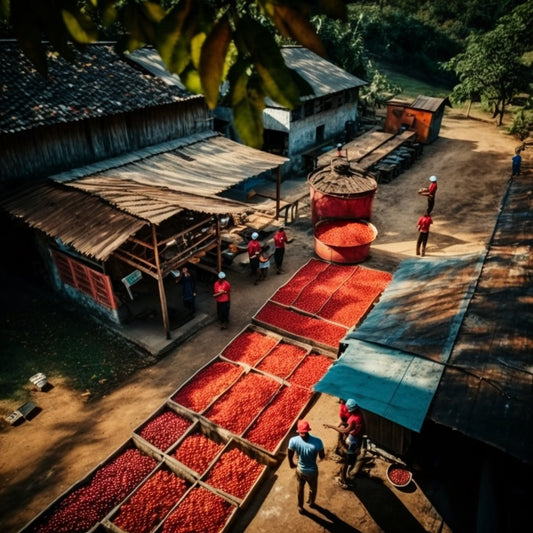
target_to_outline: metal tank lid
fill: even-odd
[[[377,188],[377,182],[373,174],[363,169],[341,157],[333,158],[330,164],[317,168],[308,175],[308,182],[314,189],[325,194],[340,196],[360,196],[375,192]]]

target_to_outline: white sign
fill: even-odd
[[[129,295],[131,300],[133,300],[134,299],[130,287],[142,279],[142,272],[139,270],[135,270],[126,276],[121,280],[123,284],[124,284]]]

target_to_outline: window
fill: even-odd
[[[53,255],[59,277],[65,283],[75,288],[79,291],[91,297],[97,302],[103,306],[115,310],[117,306],[109,276],[98,272],[75,260],[67,255],[57,251],[51,250]]]

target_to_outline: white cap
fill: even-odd
[[[226,276],[227,275],[223,272],[219,272],[218,277],[220,279],[224,279]]]
[[[256,232],[253,232],[251,236],[253,240],[256,240],[259,236],[260,235]]]
[[[437,181],[437,177],[433,175],[433,177],[432,175],[429,179],[429,181],[434,182],[435,182]]]

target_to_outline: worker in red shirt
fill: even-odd
[[[358,472],[361,466],[366,450],[363,446],[364,422],[363,414],[357,403],[354,399],[348,399],[345,404],[349,415],[348,419],[345,425],[340,425],[335,426],[328,424],[324,424],[324,427],[334,429],[338,432],[346,437],[346,457],[341,470],[340,477],[336,479],[337,483],[344,489],[348,488],[348,470],[352,477]]]
[[[218,277],[214,284],[214,293],[213,295],[215,299],[217,307],[217,315],[221,325],[221,329],[227,329],[229,321],[230,301],[231,284],[227,281],[225,272],[219,272]]]
[[[427,210],[428,216],[432,211],[434,206],[437,189],[437,177],[433,175],[429,179],[430,183],[429,187],[420,188],[418,192],[421,196],[422,195],[427,197]]]
[[[261,245],[258,239],[259,235],[257,232],[253,232],[249,243],[247,248],[248,252],[251,271],[252,275],[255,279],[255,284],[257,285],[259,278],[259,271],[258,273],[259,265],[259,258],[261,251]]]
[[[433,222],[427,211],[420,217],[417,223],[418,236],[416,246],[416,255],[424,256],[428,239],[430,226]]]
[[[278,229],[274,235],[273,239],[275,248],[274,254],[274,258],[277,269],[277,274],[283,274],[282,266],[285,252],[285,246],[289,241],[286,233],[283,226]]]

